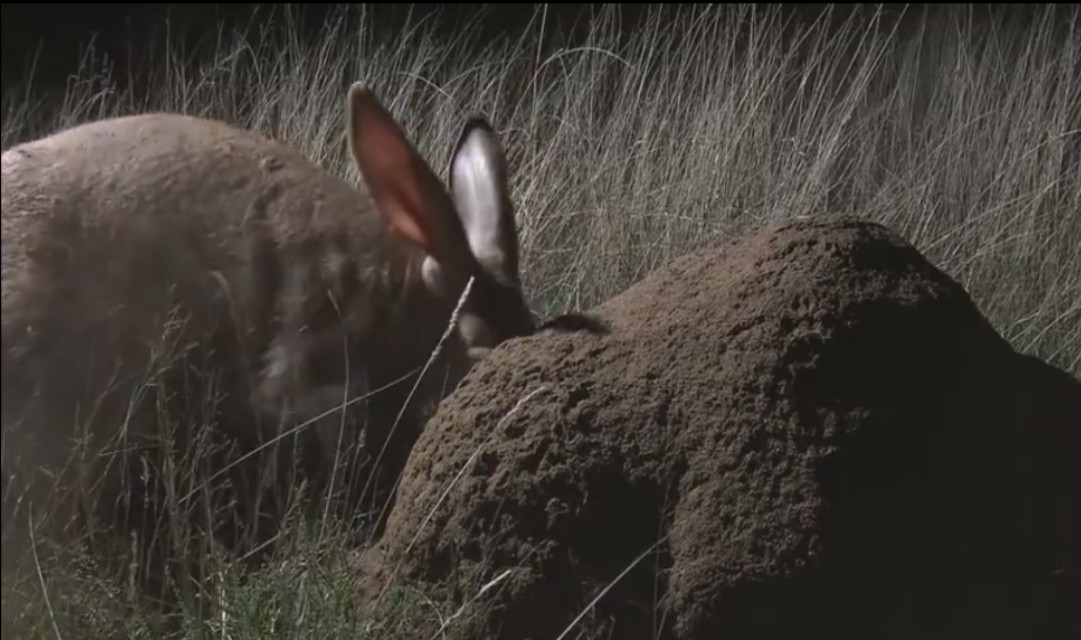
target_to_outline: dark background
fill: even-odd
[[[138,73],[147,59],[147,46],[182,41],[190,51],[204,39],[212,40],[220,25],[230,29],[246,29],[257,37],[259,27],[273,20],[280,7],[262,4],[75,4],[15,3],[2,5],[2,85],[5,92],[24,83],[32,67],[34,85],[39,89],[61,89],[69,76],[77,71],[81,48],[93,39],[96,52],[120,69]],[[371,14],[381,35],[393,35],[409,14],[432,17],[439,10],[436,27],[451,36],[462,20],[480,18],[482,41],[502,35],[513,35],[528,26],[533,13],[531,5],[486,5],[478,4],[443,5],[429,4],[368,6],[363,9]],[[571,43],[598,5],[590,4],[549,5],[545,33],[559,33]],[[309,4],[302,9],[301,37],[318,37],[319,29],[335,4]],[[974,5],[975,20],[1024,18],[1026,5]],[[905,29],[926,11],[933,20],[935,5],[919,4],[881,4],[890,16],[902,16]],[[816,19],[828,4],[780,4],[787,18],[797,23]],[[630,31],[645,17],[645,5],[624,5],[620,8],[623,30]],[[874,5],[834,4],[835,20],[852,11],[869,17]],[[680,5],[671,5],[664,10],[667,16],[681,10]]]

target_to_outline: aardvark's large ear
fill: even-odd
[[[474,268],[465,235],[447,190],[435,173],[408,140],[404,132],[369,89],[358,82],[350,88],[348,99],[348,136],[351,153],[358,170],[366,184],[377,209],[395,231],[424,249],[439,265],[442,277],[453,275],[454,284],[462,286]]]
[[[480,266],[496,281],[508,287],[519,287],[519,244],[514,212],[509,191],[506,162],[502,148],[491,126],[482,118],[474,117],[467,122],[456,146],[451,163],[450,174],[451,193],[473,255]]]

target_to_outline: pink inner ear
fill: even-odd
[[[380,189],[373,189],[372,193],[377,209],[388,221],[392,230],[423,248],[426,252],[431,253],[434,249],[431,240],[431,231],[422,216],[414,215],[423,205],[416,193],[412,193],[393,184],[389,184]]]
[[[430,201],[425,196],[424,166],[419,160],[400,129],[383,109],[369,100],[360,100],[353,115],[353,139],[355,156],[378,211],[398,233],[431,253],[434,249],[433,233],[425,214]]]

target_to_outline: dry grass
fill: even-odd
[[[677,255],[733,237],[751,225],[792,216],[847,212],[884,222],[903,234],[940,267],[964,285],[996,328],[1017,347],[1081,376],[1081,51],[1081,21],[1075,6],[1045,7],[1024,19],[976,23],[966,8],[956,8],[903,34],[868,11],[860,21],[829,16],[810,26],[785,25],[777,14],[736,5],[689,9],[676,22],[648,19],[640,30],[622,38],[613,12],[599,13],[587,37],[571,49],[539,44],[537,30],[481,48],[472,30],[446,40],[423,26],[378,39],[361,10],[327,23],[325,32],[310,42],[295,37],[287,19],[260,42],[222,33],[211,56],[192,69],[182,51],[165,58],[140,91],[121,89],[91,58],[61,104],[40,104],[31,90],[4,96],[3,146],[77,122],[130,112],[168,110],[221,118],[287,140],[333,171],[353,178],[343,142],[344,91],[356,79],[374,87],[438,166],[444,166],[464,116],[477,111],[491,117],[508,146],[522,237],[525,287],[541,315],[592,307]],[[218,588],[228,590],[233,612],[199,610],[170,632],[180,637],[404,637],[364,628],[346,603],[352,588],[332,560],[337,556],[332,539],[298,543],[291,560],[250,573],[225,564]],[[111,600],[81,582],[80,597],[66,600],[60,620],[85,637],[150,637],[153,615],[103,616]],[[31,602],[27,618],[41,621],[41,604]],[[286,632],[264,626],[283,620],[293,626]],[[312,559],[298,578],[298,558]]]

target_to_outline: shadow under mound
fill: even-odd
[[[420,580],[461,601],[475,597],[478,587],[506,570],[486,618],[500,638],[555,637],[604,589],[611,587],[578,625],[617,637],[1056,637],[1070,629],[1067,605],[1078,584],[1078,474],[1075,461],[1081,439],[1081,382],[1034,359],[1018,356],[987,322],[961,288],[887,228],[850,218],[822,218],[775,225],[734,243],[677,260],[591,312],[611,331],[549,332],[507,343],[476,367],[428,425],[413,449],[383,539],[357,558],[365,581]]]

